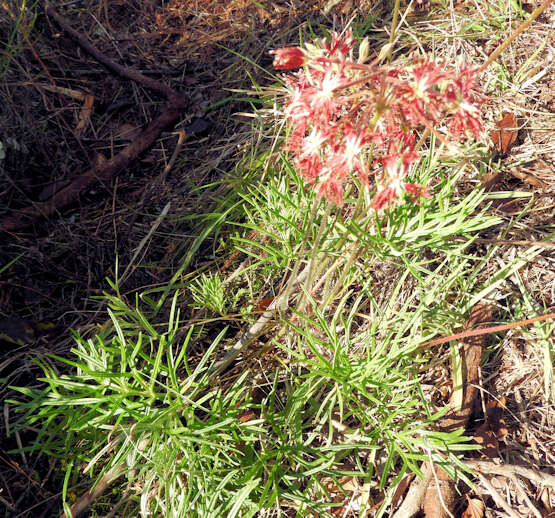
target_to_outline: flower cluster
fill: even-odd
[[[353,177],[364,185],[375,184],[376,194],[372,206],[377,211],[386,209],[405,192],[415,201],[420,197],[431,197],[425,186],[403,182],[417,158],[415,131],[426,128],[444,142],[457,142],[467,136],[477,136],[483,131],[479,107],[481,102],[474,69],[463,67],[458,71],[450,70],[445,63],[437,63],[430,59],[414,57],[411,63],[405,66],[366,64],[368,45],[366,40],[360,44],[357,61],[353,60],[354,39],[348,30],[343,36],[333,33],[329,42],[325,40],[306,45],[304,49],[295,46],[274,50],[274,66],[278,71],[302,67],[297,72],[285,76],[288,94],[284,111],[291,128],[285,148],[292,153],[295,166],[305,180],[316,189],[318,195],[338,205],[343,204],[344,186]]]

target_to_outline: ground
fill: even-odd
[[[191,98],[175,122],[121,171],[76,190],[72,201],[13,229],[7,223],[23,209],[47,201],[94,166],[111,159],[136,139],[165,108],[164,97],[141,84],[118,76],[81,49],[42,6],[7,0],[0,3],[3,22],[0,33],[10,49],[1,59],[0,172],[2,176],[0,216],[0,390],[3,400],[11,396],[9,385],[33,384],[38,372],[29,357],[46,353],[67,354],[73,343],[70,328],[85,333],[107,319],[101,294],[109,289],[106,279],[119,278],[119,287],[130,300],[136,292],[168,283],[178,267],[200,214],[206,214],[220,193],[206,188],[233,170],[253,143],[251,117],[257,102],[253,85],[265,87],[271,83],[271,49],[297,44],[299,36],[320,27],[343,29],[353,16],[370,17],[368,26],[377,50],[387,41],[392,5],[379,1],[354,2],[292,1],[262,2],[104,0],[99,2],[51,2],[72,27],[113,60],[161,82]],[[502,296],[510,300],[516,315],[523,306],[540,314],[552,312],[555,304],[555,233],[554,38],[555,9],[552,5],[503,53],[501,69],[494,64],[483,76],[484,86],[492,92],[486,105],[491,160],[487,178],[477,172],[461,181],[461,191],[481,181],[488,191],[527,193],[517,200],[501,195],[489,210],[505,220],[496,233],[478,236],[473,253],[487,255],[492,242],[504,242],[479,275],[493,276],[516,256],[524,253],[539,240],[547,241],[522,270],[504,282]],[[555,464],[555,390],[552,361],[553,327],[542,350],[529,340],[538,329],[511,329],[488,350],[481,372],[482,388],[495,401],[504,398],[503,445],[494,453],[508,463],[532,467],[549,474]],[[398,51],[408,54],[420,46],[450,60],[456,54],[479,65],[509,33],[492,33],[482,4],[457,1],[452,9],[433,2],[410,11]],[[60,481],[58,460],[2,452],[0,472],[0,504],[6,516],[54,516],[60,509]],[[514,516],[554,515],[554,487],[498,474],[490,478],[500,494],[510,493]],[[429,397],[447,401],[451,390],[445,362],[428,372]],[[5,452],[26,443],[26,434],[9,435],[10,409],[6,403],[1,431]],[[505,133],[495,137],[496,124],[507,114],[512,114],[519,130],[513,143]],[[506,516],[509,511],[482,494],[491,516]],[[474,15],[471,38],[449,38]],[[392,272],[376,271],[376,280],[386,286]],[[206,265],[201,249],[194,268]],[[537,5],[523,4],[528,13]],[[518,19],[506,25],[516,29]]]

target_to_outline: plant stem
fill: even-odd
[[[399,10],[400,10],[400,0],[396,0],[395,3],[392,22],[389,43],[389,47],[387,51],[387,57],[388,63],[391,63],[391,58],[394,40],[397,27]]]
[[[307,226],[307,231],[305,234],[299,257],[295,263],[284,292],[279,298],[280,303],[275,306],[281,316],[288,307],[288,299],[294,283],[296,282],[302,259],[306,250],[306,246],[308,239],[308,233],[312,227],[312,224],[318,207],[320,203],[320,199],[315,199],[313,203]]]
[[[326,203],[326,208],[318,229],[315,241],[313,245],[312,253],[309,264],[308,269],[307,279],[305,283],[306,293],[300,297],[302,298],[298,308],[299,312],[303,310],[306,304],[307,296],[310,292],[311,287],[314,277],[314,268],[316,259],[319,254],[318,248],[320,244],[325,227],[326,227],[330,211],[332,206],[330,203]]]
[[[526,30],[531,23],[551,4],[553,0],[545,0],[542,4],[533,11],[528,19],[523,22],[508,39],[503,42],[489,57],[480,68],[478,72],[483,72],[506,48],[509,44],[525,30]]]

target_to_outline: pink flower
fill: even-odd
[[[326,49],[328,53],[328,57],[336,57],[336,54],[339,53],[339,58],[344,60],[349,53],[352,49],[354,44],[354,39],[352,33],[352,29],[348,29],[344,36],[340,36],[337,32],[333,31],[331,34],[331,42],[329,45],[325,39],[322,40],[322,46]]]
[[[459,140],[468,133],[476,137],[477,137],[483,132],[483,127],[478,109],[474,106],[461,103],[458,109],[451,118],[448,126],[450,134],[455,140]]]
[[[312,156],[307,158],[297,158],[295,161],[295,166],[301,175],[309,184],[313,184],[319,176],[323,166],[320,157],[316,156]]]
[[[338,206],[342,206],[343,202],[343,195],[344,193],[342,180],[333,175],[333,171],[328,171],[318,183],[317,193],[318,197],[323,197]]]
[[[403,186],[405,190],[413,201],[418,204],[416,196],[426,198],[432,198],[429,188],[426,187],[419,184],[413,184],[405,183]]]
[[[329,41],[322,40],[304,49],[292,47],[275,50],[274,67],[279,70],[303,66],[302,70],[284,77],[289,95],[284,114],[291,126],[285,148],[291,153],[294,166],[307,184],[331,203],[342,205],[345,184],[355,178],[367,187],[373,187],[377,190],[371,207],[378,211],[384,210],[405,194],[417,204],[419,198],[431,197],[429,189],[422,185],[404,182],[410,167],[417,159],[415,130],[426,127],[441,139],[459,139],[469,134],[476,136],[482,131],[479,91],[476,84],[476,71],[466,67],[457,72],[428,58],[416,59],[408,67],[359,63],[351,60],[354,40],[349,30],[343,37],[333,32]],[[370,183],[370,174],[382,170],[375,184]]]
[[[353,169],[353,165],[362,151],[365,143],[365,137],[364,132],[356,132],[352,127],[348,127],[345,133],[344,142],[344,154],[348,165],[350,169]]]
[[[313,128],[310,134],[305,137],[302,144],[301,158],[304,158],[314,156],[318,156],[327,138],[319,129]]]
[[[345,81],[339,76],[329,71],[322,79],[320,83],[314,90],[310,103],[312,110],[313,117],[327,121],[333,116],[341,104],[336,100],[335,91],[341,88]]]
[[[383,210],[392,204],[395,200],[397,196],[396,190],[392,186],[388,186],[378,190],[378,191],[371,206],[371,208],[377,211]]]
[[[378,192],[372,204],[372,208],[377,211],[387,208],[394,203],[394,201],[400,197],[404,190],[415,203],[418,203],[416,196],[427,198],[431,197],[429,189],[421,185],[403,182],[409,167],[417,155],[410,153],[400,159],[394,156],[390,156],[384,160],[384,173],[385,185],[378,186]]]
[[[407,79],[396,81],[395,92],[394,94],[397,106],[407,120],[415,127],[427,121],[436,124],[441,117],[442,107],[445,101],[441,88],[444,81],[449,78],[443,67],[430,60],[417,61],[415,56],[415,63]]]
[[[457,141],[468,133],[477,138],[483,130],[481,115],[479,108],[483,102],[479,98],[478,88],[476,81],[477,70],[469,67],[464,67],[449,86],[446,92],[446,97],[453,106],[451,118],[449,122],[449,130],[452,137]]]
[[[400,159],[396,156],[390,156],[383,160],[384,170],[384,176],[388,185],[394,189],[397,194],[400,192],[404,185],[402,181],[405,177],[408,171],[410,164],[409,160]]]
[[[273,65],[276,70],[285,70],[299,67],[305,64],[306,58],[305,52],[298,47],[286,47],[271,51],[275,55]]]

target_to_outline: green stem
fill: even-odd
[[[395,35],[397,27],[399,10],[400,10],[400,0],[396,0],[394,8],[392,24],[391,29],[389,43],[389,48],[387,54],[388,63],[391,63],[391,57]]]
[[[356,246],[356,242],[352,244],[355,246],[351,246],[351,252],[347,261],[345,268],[341,274],[339,279],[334,288],[329,292],[328,284],[326,282],[326,287],[324,291],[324,295],[322,299],[324,302],[323,306],[325,308],[337,291],[336,288],[342,284],[350,267],[358,255],[359,251],[359,247]],[[363,187],[359,185],[357,200],[351,218],[356,220],[359,216],[363,205],[364,193]],[[337,269],[341,261],[340,260],[335,262],[331,270]],[[326,274],[327,279],[331,278]]]
[[[301,296],[301,301],[298,307],[298,311],[303,311],[306,304],[307,294],[310,293],[311,286],[314,278],[314,270],[316,259],[319,254],[318,248],[321,242],[323,233],[326,228],[327,223],[332,204],[326,202],[326,207],[325,212],[321,220],[312,249],[312,253],[308,269],[307,279],[305,283],[306,293]]]
[[[307,226],[307,231],[304,237],[300,253],[291,273],[283,295],[281,298],[280,304],[276,308],[282,317],[288,306],[288,300],[294,283],[297,278],[301,263],[302,263],[302,259],[306,251],[306,247],[308,239],[308,234],[311,229],[317,209],[320,203],[320,199],[314,199]]]

